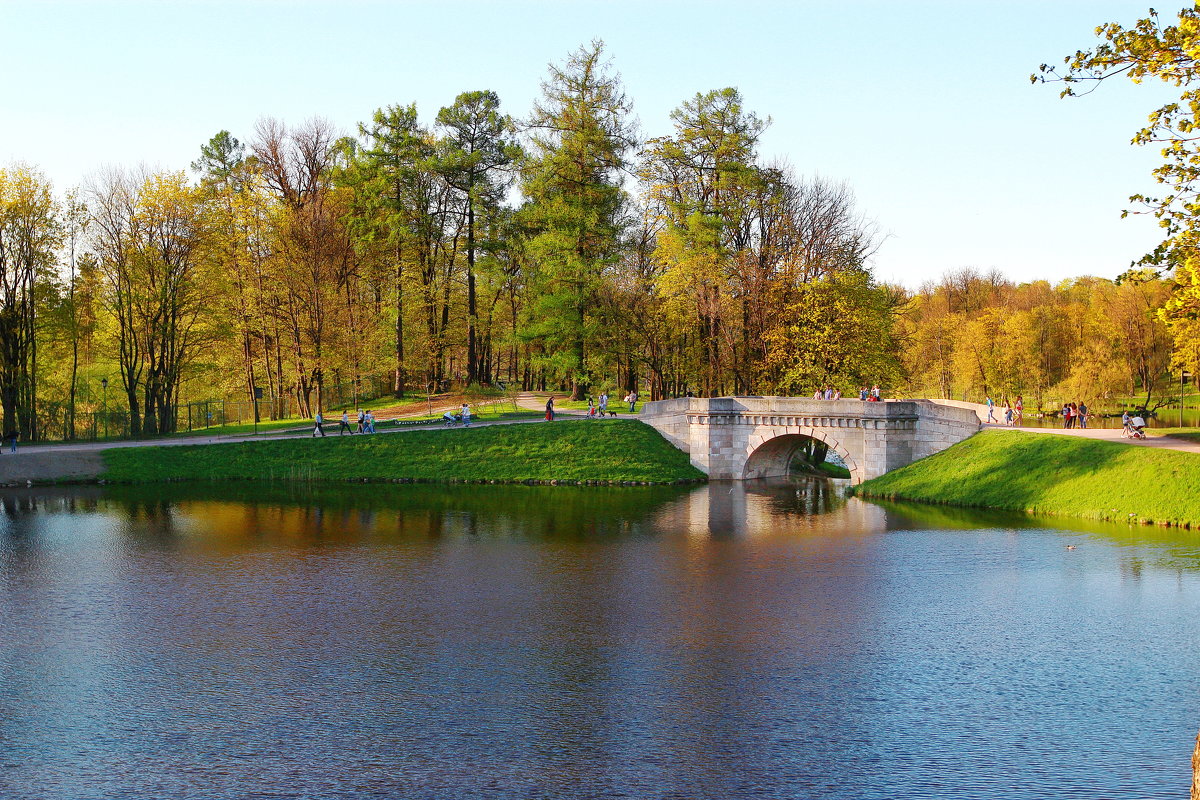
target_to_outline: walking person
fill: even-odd
[[[318,432],[322,438],[326,436],[323,430],[323,414],[318,410],[314,418],[315,426],[311,437],[316,437]]]
[[[1005,406],[1004,417],[1005,424],[1008,426],[1012,426],[1014,417],[1014,411],[1006,400]],[[989,406],[989,417],[991,413],[991,409]]]
[[[373,413],[371,410],[367,410],[365,414],[365,431],[370,434],[375,434],[375,421]]]
[[[1015,416],[1014,423],[1017,427],[1022,424],[1023,414],[1023,399],[1021,395],[1017,395],[1014,407]]]
[[[365,412],[360,408],[357,415],[357,433],[361,434],[365,433]]]
[[[339,436],[343,435],[348,432],[353,436],[353,431],[350,426],[349,422],[348,411],[344,408],[339,425]]]
[[[608,396],[606,391],[600,395],[599,404],[599,414],[602,418],[607,411],[608,403]]]
[[[1087,418],[1088,410],[1085,403],[1081,402],[1078,407],[1078,411],[1079,429],[1087,429]]]
[[[992,423],[996,422],[994,414],[994,402],[992,397],[989,395],[985,397],[985,402],[987,409],[987,416],[986,423]],[[1006,409],[1008,409],[1008,405],[1006,401]],[[1010,416],[1007,413],[1006,416]]]
[[[545,421],[553,421],[555,412],[554,409],[554,398],[552,394],[548,399],[546,405]]]
[[[470,427],[471,411],[469,406],[465,401],[461,408],[461,416],[463,424],[463,427]]]
[[[629,403],[629,412],[634,414],[636,405],[638,398],[638,394],[635,390],[631,390],[629,394],[627,399]]]

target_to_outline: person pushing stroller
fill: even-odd
[[[1126,411],[1122,415],[1123,426],[1122,437],[1126,438],[1145,439],[1144,429],[1146,425],[1145,421],[1141,416],[1136,414],[1132,416]]]

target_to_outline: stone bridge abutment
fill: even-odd
[[[846,399],[830,401],[783,397],[729,397],[725,398],[683,398],[645,403],[640,418],[689,455],[693,464],[715,479],[747,479],[787,475],[793,458],[808,437],[823,442],[847,464],[854,485],[945,449],[979,431],[981,420],[979,409],[975,405],[931,400],[892,400],[874,403]]]

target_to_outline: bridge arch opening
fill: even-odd
[[[757,443],[753,442],[742,473],[742,479],[748,480],[760,478],[785,477],[791,474],[796,461],[803,458],[806,447],[813,442],[822,443],[843,462],[850,473],[852,482],[856,484],[862,481],[859,465],[840,443],[815,430],[804,432],[780,434]]]

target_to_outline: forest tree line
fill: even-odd
[[[77,436],[76,416],[98,410],[97,381],[103,376],[134,435],[173,432],[183,399],[240,398],[274,418],[291,408],[306,416],[327,408],[330,387],[384,372],[396,398],[473,385],[570,392],[576,399],[601,390],[659,398],[684,394],[811,394],[816,386],[882,384],[890,393],[959,396],[1011,393],[1044,399],[1064,390],[1089,398],[1154,390],[1187,355],[1159,310],[1171,295],[1170,283],[1147,273],[1016,286],[996,275],[963,270],[914,292],[876,282],[869,265],[881,239],[845,184],[798,176],[786,164],[760,159],[758,143],[769,122],[747,108],[736,88],[697,93],[671,112],[672,130],[648,139],[636,129],[630,100],[598,41],[551,66],[534,109],[515,119],[490,90],[462,93],[424,125],[414,104],[381,107],[350,136],[318,117],[297,125],[265,118],[243,139],[223,130],[204,143],[187,171],[105,170],[60,198],[37,169],[19,164],[0,169],[0,395],[5,429],[27,440]]]

